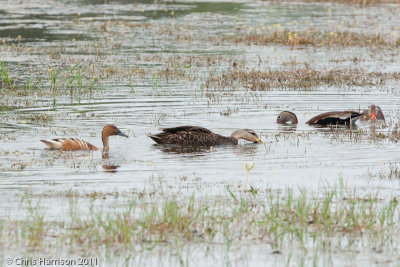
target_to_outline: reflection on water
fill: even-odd
[[[185,153],[192,154],[196,154],[192,156],[202,156],[205,154],[212,152],[213,148],[214,147],[206,146],[192,146],[172,145],[168,145],[170,144],[163,145],[155,144],[152,146],[159,148],[162,152],[166,153],[179,154],[187,154]]]
[[[280,132],[286,133],[295,132],[297,128],[297,124],[278,124],[278,128]]]
[[[102,155],[102,167],[104,172],[109,173],[116,173],[118,168],[120,167],[120,166],[116,164],[109,161],[109,152],[103,152]]]

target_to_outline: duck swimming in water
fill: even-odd
[[[356,121],[361,115],[362,114],[355,111],[334,111],[332,112],[328,112],[320,114],[312,118],[308,121],[306,123],[310,125],[320,125],[324,126],[331,125],[350,125]]]
[[[85,141],[75,138],[59,138],[57,139],[39,140],[46,144],[46,149],[52,150],[57,149],[66,151],[77,150],[99,150],[99,148]],[[109,149],[109,137],[115,135],[123,136],[124,137],[129,137],[120,131],[116,126],[109,124],[104,127],[102,131],[103,152],[107,152]]]
[[[297,116],[292,112],[288,111],[283,111],[278,115],[277,119],[277,123],[280,124],[297,124],[298,122]]]
[[[242,129],[234,131],[231,136],[228,137],[217,134],[205,128],[197,126],[179,126],[181,127],[166,128],[162,129],[162,132],[154,135],[149,135],[156,143],[161,144],[174,144],[186,146],[212,146],[230,144],[237,145],[239,139],[243,139],[255,143],[263,143],[253,130],[246,129]]]
[[[324,126],[331,125],[349,125],[359,118],[362,114],[354,111],[334,111],[330,112],[326,112],[318,115],[305,122],[310,125],[320,125]],[[287,111],[283,111],[278,115],[277,119],[277,123],[282,124],[297,124],[298,122],[297,116],[293,112]]]

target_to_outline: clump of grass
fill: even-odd
[[[292,46],[303,46],[305,45],[321,47],[327,46],[330,47],[334,46],[347,47],[351,46],[368,47],[373,47],[398,48],[400,45],[400,38],[395,38],[391,35],[386,36],[378,33],[376,34],[370,34],[342,31],[321,31],[313,28],[303,31],[284,30],[280,28],[262,32],[249,32],[245,30],[238,32],[233,36],[224,36],[223,41],[233,41],[237,43],[258,44],[262,45],[269,44],[276,44]]]
[[[85,66],[79,62],[67,68],[61,69],[49,69],[50,81],[50,86],[52,94],[59,94],[66,93],[60,90],[67,88],[70,91],[65,91],[72,95],[78,95],[84,93],[91,93],[98,79],[97,77],[93,75],[93,65]]]
[[[58,81],[57,82],[58,74],[59,70],[57,69],[51,69],[47,70],[49,71],[50,91],[54,93],[57,89]]]
[[[246,178],[243,185],[243,190],[246,191],[247,187],[247,185],[249,177],[250,172],[253,168],[254,167],[254,163],[248,164],[246,162],[245,166],[246,170]]]
[[[383,170],[382,170],[376,175],[370,173],[370,176],[379,178],[380,179],[399,180],[400,178],[400,166],[399,162],[391,162],[388,167]]]
[[[20,120],[25,122],[26,123],[30,122],[31,123],[41,123],[45,124],[50,122],[54,120],[55,119],[55,115],[50,114],[46,113],[35,113],[37,114],[33,114],[26,116],[20,116],[19,118]]]
[[[2,84],[1,88],[3,89],[6,88],[13,88],[15,82],[10,78],[9,73],[8,67],[6,67],[5,63],[2,61],[0,61],[1,72],[0,72]]]
[[[390,140],[394,142],[398,142],[400,139],[400,123],[396,123],[387,136]]]

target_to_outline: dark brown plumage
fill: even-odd
[[[312,118],[308,121],[306,123],[310,125],[325,125],[323,126],[330,125],[349,125],[352,123],[361,116],[361,114],[357,112],[353,111],[334,111],[332,112],[328,112],[320,114]]]
[[[166,128],[162,129],[163,132],[153,135],[149,135],[156,143],[161,144],[176,144],[186,146],[211,146],[229,144],[237,145],[239,139],[244,139],[251,142],[257,143],[261,143],[260,139],[253,130],[245,129],[237,130],[233,132],[231,136],[227,137],[217,134],[216,134],[205,128],[197,126],[178,126],[180,127]]]

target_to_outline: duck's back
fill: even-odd
[[[99,150],[97,147],[85,141],[75,138],[59,138],[55,139],[41,140],[46,145],[46,149],[51,149],[49,150],[58,149],[67,151],[74,150]]]
[[[308,121],[306,123],[310,125],[349,125],[352,121],[354,119],[358,118],[361,114],[357,112],[353,111],[334,111],[332,112],[328,112],[320,114],[312,118]]]
[[[155,135],[148,136],[153,139],[156,143],[161,144],[176,144],[186,146],[194,145],[199,146],[212,146],[224,144],[228,144],[233,143],[232,138],[223,136],[216,134],[205,128],[197,126],[181,126],[177,127],[161,129],[164,131]]]

